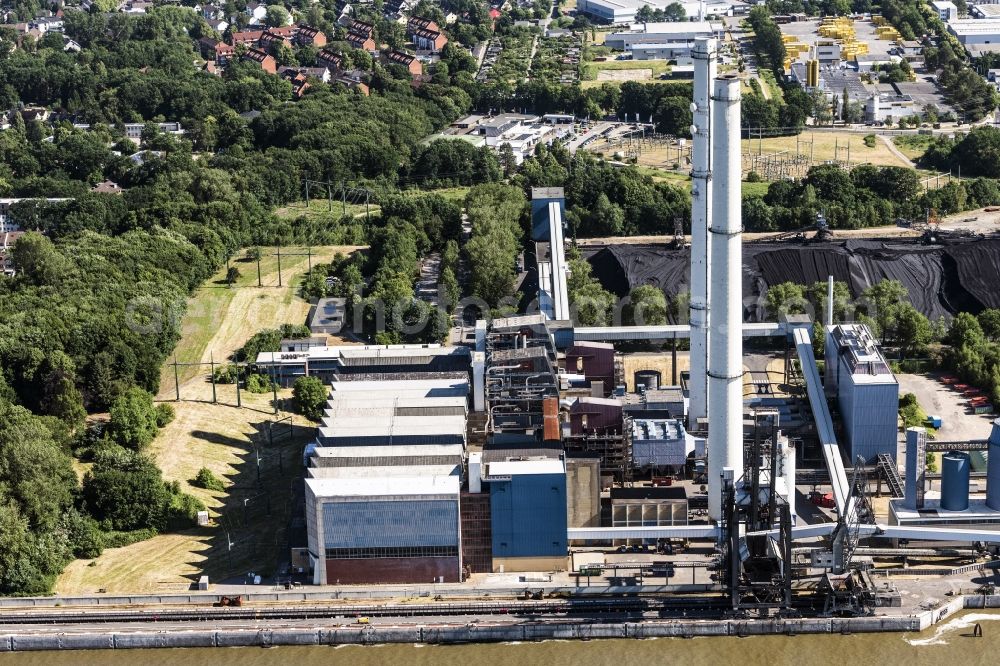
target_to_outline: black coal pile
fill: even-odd
[[[867,287],[887,279],[899,280],[908,289],[913,305],[929,317],[949,316],[961,311],[976,312],[988,307],[1000,307],[1000,237],[943,236],[938,244],[924,244],[918,239],[852,240],[828,242],[745,242],[743,249],[743,291],[745,298],[765,295],[769,286],[789,281],[807,285],[826,280],[828,275],[848,284],[853,297],[858,297]],[[689,289],[689,249],[672,249],[662,245],[636,245],[623,244],[597,248],[585,248],[584,253],[605,288],[623,297],[633,287],[643,284],[654,284],[671,297]]]

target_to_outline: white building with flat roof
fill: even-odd
[[[948,30],[967,48],[975,46],[1000,44],[1000,19],[960,19],[947,22]]]
[[[660,48],[673,47],[681,57],[689,58],[695,39],[702,37],[722,37],[725,25],[719,22],[696,21],[694,22],[680,22],[633,24],[628,30],[612,33],[605,36],[605,45],[613,49],[628,51],[632,50],[638,45],[656,45]]]
[[[708,0],[700,1],[656,0],[579,0],[577,10],[595,19],[611,24],[634,23],[637,10],[647,5],[654,9],[664,10],[669,5],[677,2],[683,6],[687,18],[703,19],[709,16],[731,16],[744,14],[749,11],[749,3],[736,0]]]
[[[958,18],[958,10],[955,4],[947,0],[935,0],[930,3],[940,19],[947,22]]]

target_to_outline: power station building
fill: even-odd
[[[309,552],[314,559],[314,582],[318,584],[338,584],[440,582],[459,582],[462,572],[459,504],[461,480],[458,475],[420,474],[420,468],[409,468],[409,476],[390,476],[378,468],[346,468],[354,473],[337,478],[306,479],[305,486]]]
[[[897,455],[897,421],[899,397],[898,383],[868,327],[863,324],[843,324],[827,327],[825,345],[826,391],[835,398],[841,414],[847,441],[847,448],[852,462],[861,457],[868,463],[874,463],[879,454],[888,454],[895,462]]]
[[[565,569],[568,551],[567,534],[567,497],[565,460],[561,458],[521,459],[512,457],[484,463],[482,480],[489,488],[492,535],[492,551],[494,571],[540,571]]]

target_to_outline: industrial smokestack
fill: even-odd
[[[708,413],[707,361],[709,316],[708,269],[709,265],[708,224],[711,206],[711,88],[716,72],[716,40],[708,38],[697,38],[692,54],[695,65],[694,84],[692,142],[692,202],[690,280],[691,292],[689,312],[691,329],[690,348],[690,377],[688,430],[697,430],[697,420],[706,417]]]
[[[711,331],[709,342],[709,431],[708,436],[709,516],[717,521],[721,518],[721,475],[724,468],[731,468],[737,481],[744,475],[743,452],[742,340],[741,217],[740,80],[732,76],[714,79],[712,118],[713,160],[712,213],[710,223],[710,296],[712,304]]]

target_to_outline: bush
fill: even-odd
[[[208,490],[217,491],[221,492],[225,490],[225,485],[222,479],[219,478],[209,469],[203,466],[198,472],[196,476],[191,482],[194,486]]]
[[[155,408],[156,425],[161,429],[174,420],[175,416],[175,411],[172,405],[164,403],[160,403]]]
[[[901,396],[899,403],[899,413],[903,421],[905,427],[921,427],[925,425],[927,415],[918,403],[916,396],[910,392]]]
[[[750,170],[746,177],[746,182],[756,183],[757,182],[763,182],[762,176],[758,172]],[[755,79],[751,81],[756,82]]]
[[[246,388],[250,393],[261,394],[271,392],[273,388],[270,378],[266,375],[254,373],[256,374],[250,374],[246,381]]]
[[[875,134],[870,134],[865,136],[863,140],[865,145],[870,148],[875,148],[877,140]]]
[[[215,382],[221,384],[234,384],[238,373],[238,369],[236,365],[232,364],[216,367],[213,374]]]
[[[171,495],[167,510],[166,523],[168,529],[175,530],[185,529],[197,525],[197,513],[206,509],[205,505],[199,500],[191,495],[182,492]]]
[[[101,533],[102,544],[104,548],[119,548],[150,539],[158,534],[157,530],[153,529],[141,529],[129,531],[109,531]]]
[[[328,393],[326,386],[321,380],[315,377],[299,377],[293,385],[293,397],[297,408],[302,415],[314,420],[319,420],[322,416]]]

